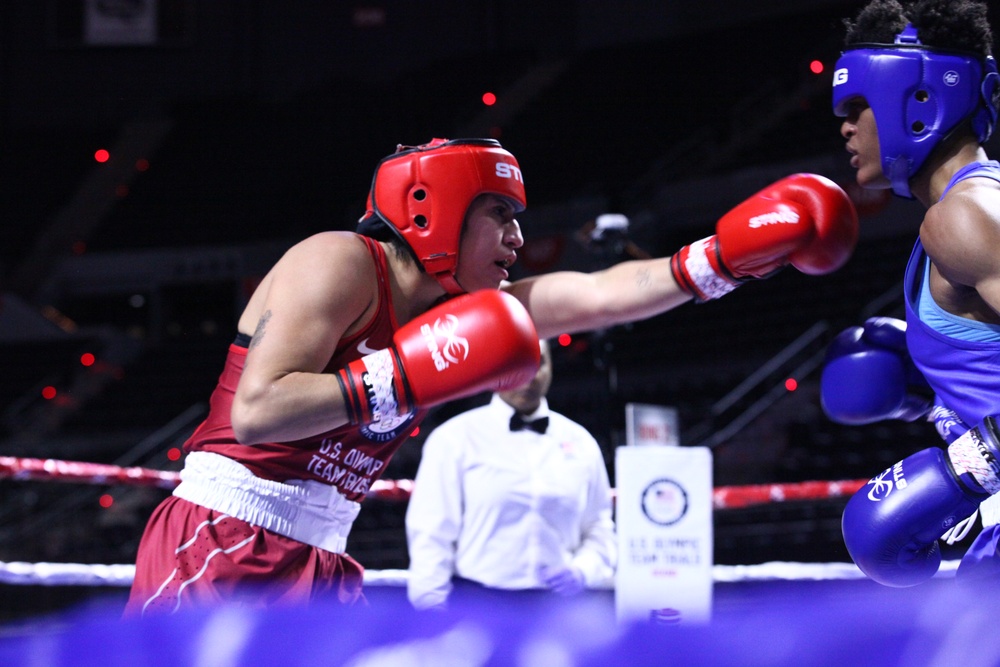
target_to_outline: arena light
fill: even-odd
[[[95,161],[100,163],[104,163],[108,161],[110,157],[110,153],[105,149],[99,149],[95,151],[94,156]]]
[[[784,384],[787,391],[792,392],[796,391],[798,387],[797,379],[793,378],[786,379]]]
[[[99,499],[99,503],[102,508],[107,509],[111,507],[114,502],[114,498],[109,494],[102,494]]]
[[[564,347],[568,347],[572,342],[572,335],[564,333],[558,336],[558,342],[560,346]]]
[[[57,390],[52,386],[50,385],[43,388],[41,393],[43,398],[47,400],[50,400],[55,398],[57,394]]]
[[[88,367],[93,366],[96,360],[95,356],[91,353],[87,352],[82,354],[80,358],[80,362],[83,366]]]
[[[812,60],[809,65],[809,68],[812,73],[817,75],[822,73],[825,68],[823,63],[819,60]]]
[[[485,92],[482,96],[482,101],[484,105],[488,106],[492,106],[496,103],[497,99],[496,95],[491,92]]]
[[[181,450],[176,447],[171,447],[167,452],[167,456],[168,460],[173,461],[177,461],[181,458],[182,454]]]

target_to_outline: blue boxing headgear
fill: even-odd
[[[997,120],[997,108],[992,98],[1000,83],[996,63],[992,56],[983,59],[980,55],[930,48],[921,44],[912,23],[896,36],[894,44],[860,44],[843,52],[835,67],[833,83],[833,108],[836,116],[847,116],[847,103],[854,97],[864,97],[876,118],[883,172],[890,181],[894,192],[903,197],[912,198],[908,181],[921,167],[935,147],[961,123],[971,120],[971,128],[982,144],[989,139]]]

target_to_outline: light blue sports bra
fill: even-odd
[[[930,259],[925,257],[922,283],[917,298],[917,309],[920,319],[935,331],[959,340],[986,342],[1000,342],[1000,325],[979,322],[960,317],[946,312],[932,298],[929,287]],[[942,194],[941,199],[946,195],[953,185],[973,175],[990,177],[997,180],[996,169],[1000,166],[995,160],[984,163],[973,163],[965,166],[955,174]]]
[[[919,293],[917,306],[920,319],[934,330],[944,335],[961,340],[987,342],[1000,341],[1000,325],[975,321],[946,312],[932,298],[929,287],[930,259],[925,259],[922,284]]]

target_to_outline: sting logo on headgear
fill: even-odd
[[[997,110],[992,98],[998,79],[995,59],[974,54],[929,48],[921,43],[913,26],[908,26],[896,36],[894,44],[858,44],[844,51],[836,65],[833,80],[833,109],[836,116],[846,117],[852,98],[864,98],[875,116],[884,173],[891,183],[894,194],[912,199],[909,182],[944,138],[962,123],[969,122],[980,143],[988,141],[996,122]]]
[[[461,294],[465,291],[455,278],[462,227],[469,207],[479,195],[494,194],[511,202],[516,214],[525,209],[526,203],[523,176],[516,159],[493,139],[435,139],[417,147],[399,146],[396,153],[383,159],[375,170],[369,197],[369,211],[387,224],[413,251],[424,270],[435,277],[450,294]]]
[[[521,171],[517,165],[512,164],[505,162],[497,162],[495,166],[495,172],[498,177],[503,178],[511,178],[522,183],[523,183],[523,177]]]

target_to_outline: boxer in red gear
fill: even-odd
[[[524,177],[515,158],[493,140],[434,140],[421,146],[401,147],[376,167],[366,211],[356,232],[324,232],[293,245],[262,280],[238,321],[238,334],[210,403],[210,414],[187,442],[182,482],[150,519],[141,542],[126,616],[166,612],[231,600],[252,606],[301,603],[325,595],[349,604],[361,599],[362,568],[344,552],[350,528],[368,488],[432,405],[489,388],[504,389],[532,376],[538,364],[538,338],[613,326],[654,316],[691,301],[694,292],[677,282],[669,258],[628,261],[595,273],[559,272],[508,282],[508,271],[524,241],[515,215],[525,208]],[[781,266],[802,250],[824,263],[806,272],[823,273],[842,265],[853,250],[858,225],[852,207],[814,210],[801,202],[797,196],[775,195],[772,205],[805,207],[813,230],[811,238],[795,244],[775,243],[768,235],[748,234],[740,257],[726,258],[726,268],[740,277],[746,257]],[[836,230],[832,235],[815,234],[818,229]],[[824,182],[820,198],[831,197]]]

